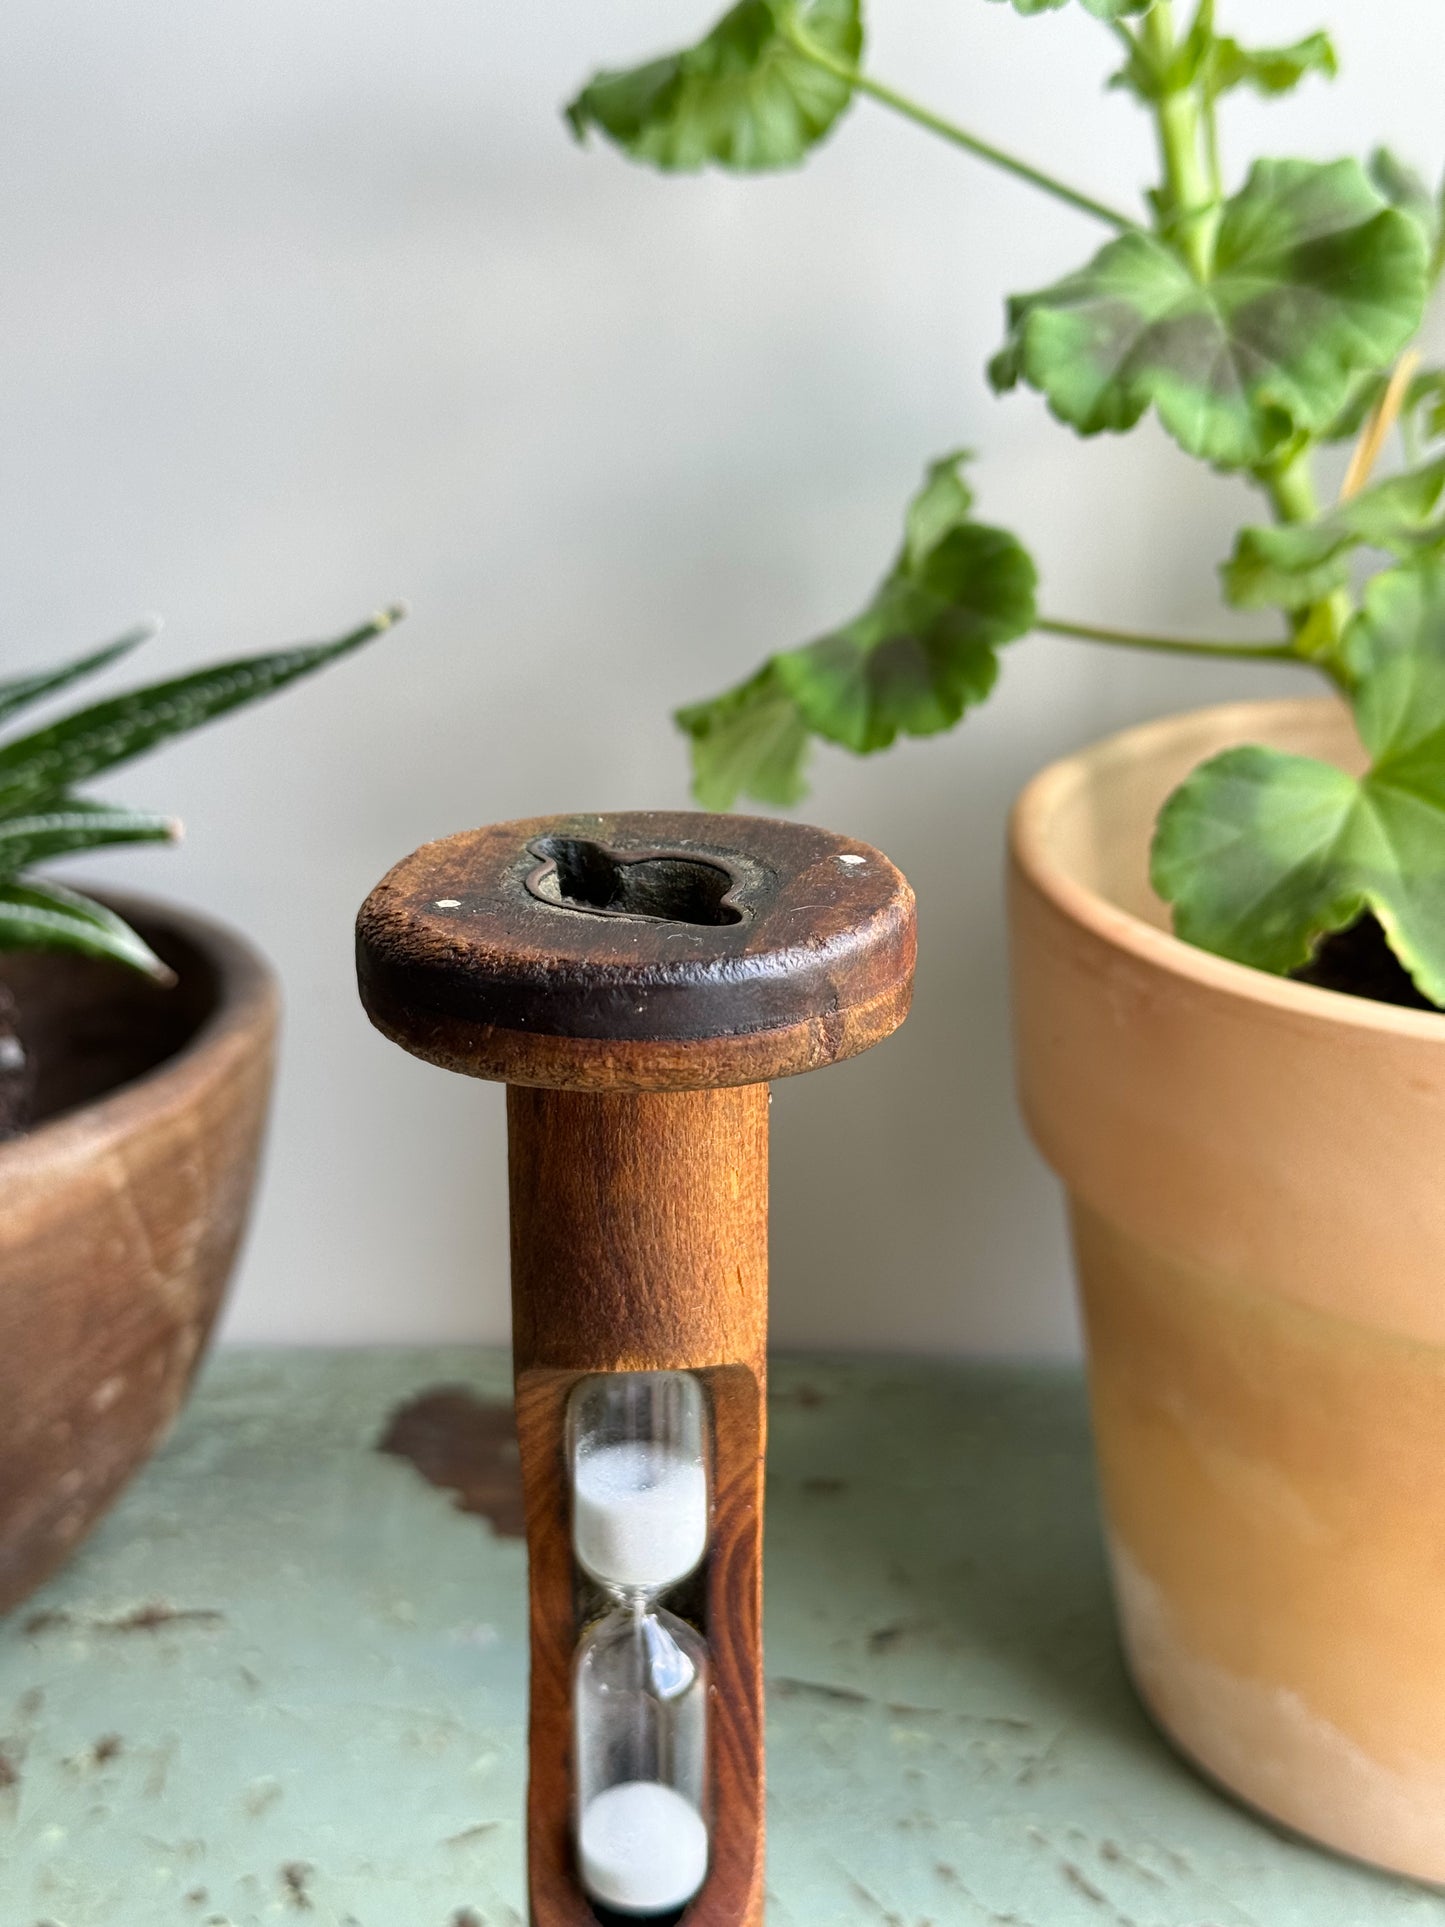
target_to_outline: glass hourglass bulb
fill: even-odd
[[[574,1553],[581,1568],[604,1590],[607,1610],[582,1634],[574,1674],[575,1835],[580,1882],[591,1899],[618,1914],[643,1918],[673,1912],[693,1898],[706,1879],[709,1856],[707,1761],[708,1652],[700,1633],[656,1603],[660,1593],[692,1573],[705,1555],[710,1527],[704,1400],[699,1382],[686,1372],[603,1374],[580,1382],[569,1403],[568,1432]]]
[[[573,1684],[576,1755],[576,1837],[582,1886],[593,1899],[621,1914],[643,1917],[674,1911],[696,1895],[707,1874],[709,1843],[706,1813],[706,1721],[709,1667],[705,1643],[691,1627],[638,1593],[620,1599],[583,1635]]]
[[[611,1374],[582,1381],[569,1407],[574,1549],[580,1566],[604,1588],[659,1590],[686,1577],[702,1559],[707,1544],[709,1503],[701,1389],[695,1379],[681,1372]]]

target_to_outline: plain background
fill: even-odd
[[[185,817],[185,847],[90,862],[86,874],[185,898],[246,928],[282,968],[290,1015],[266,1184],[226,1329],[236,1340],[365,1342],[506,1335],[504,1147],[500,1092],[417,1065],[368,1031],[351,987],[350,923],[360,897],[399,854],[453,828],[532,812],[683,804],[687,763],[667,713],[854,611],[892,552],[903,504],[929,456],[972,445],[983,514],[1020,530],[1038,554],[1050,613],[1217,634],[1215,571],[1248,496],[1182,458],[1157,432],[1079,444],[1031,397],[991,398],[981,368],[1000,338],[1002,299],[1080,264],[1105,232],[862,102],[798,174],[669,179],[569,141],[557,108],[596,64],[625,64],[701,32],[713,9],[676,0],[205,0],[8,0],[0,14],[0,543],[5,670],[41,663],[163,610],[149,670],[340,631],[378,602],[405,595],[412,620],[358,660],[111,780],[107,792]],[[999,869],[1008,801],[1041,763],[1121,724],[1205,701],[1300,687],[1291,671],[1171,664],[1039,639],[1012,646],[996,699],[955,734],[865,762],[822,751],[806,815],[883,845],[917,885],[924,929],[915,1016],[896,1040],[862,1060],[776,1090],[773,1327],[780,1344],[952,1351],[1067,1351],[1075,1336],[1059,1195],[1022,1135],[1012,1100]],[[1079,7],[1027,21],[986,0],[889,0],[872,8],[873,71],[1109,199],[1131,201],[1153,164],[1147,125],[1122,97],[1101,92],[1117,48]],[[1275,108],[1239,99],[1224,114],[1231,177],[1258,151],[1334,157],[1386,139],[1438,175],[1445,22],[1438,0],[1333,0],[1344,75]],[[1313,5],[1237,0],[1220,10],[1250,37],[1286,40],[1321,23]]]

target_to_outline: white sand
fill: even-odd
[[[695,1895],[706,1878],[709,1848],[707,1827],[695,1808],[675,1790],[659,1783],[629,1780],[607,1788],[589,1802],[582,1816],[579,1847],[583,1888],[593,1899],[624,1914],[643,1916],[666,1912],[681,1906]]]
[[[659,1444],[631,1442],[605,1446],[580,1455],[575,1466],[574,1503],[574,1546],[579,1563],[598,1581],[620,1587],[661,1588],[686,1576],[700,1562],[707,1544],[708,1503],[705,1471],[701,1463]]]

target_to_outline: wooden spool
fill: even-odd
[[[360,995],[373,1024],[408,1051],[453,1071],[507,1082],[515,1381],[529,1559],[531,1659],[529,1887],[533,1927],[590,1927],[598,1917],[577,1883],[572,1850],[571,1671],[581,1625],[562,1430],[567,1399],[578,1378],[615,1371],[691,1370],[702,1378],[712,1413],[712,1518],[703,1597],[715,1688],[710,1710],[711,1858],[707,1882],[686,1910],[687,1927],[759,1927],[763,1917],[763,1708],[761,1606],[767,1261],[768,1081],[854,1056],[896,1029],[908,1010],[916,945],[913,893],[893,865],[872,847],[802,825],[747,817],[629,813],[522,820],[452,836],[409,855],[372,891],[357,920]]]

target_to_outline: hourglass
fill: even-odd
[[[768,1081],[851,1057],[892,1032],[907,1013],[916,943],[911,890],[876,849],[802,825],[729,816],[623,814],[528,820],[452,836],[404,858],[373,891],[357,919],[358,984],[372,1023],[414,1054],[447,1068],[507,1083],[516,1408],[527,1523],[531,1656],[527,1875],[533,1927],[684,1921],[688,1927],[760,1927],[763,1915],[762,1475],[765,1438]]]

